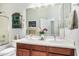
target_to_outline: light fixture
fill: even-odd
[[[53,6],[55,4],[51,3],[53,4],[47,3],[36,3],[38,4],[34,3],[36,4],[32,4],[27,8],[33,8],[37,7],[46,6],[50,5]]]

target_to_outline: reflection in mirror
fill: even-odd
[[[44,35],[47,36],[54,36],[55,38],[64,39],[65,35],[65,28],[67,27],[66,22],[67,18],[68,19],[71,12],[71,4],[69,3],[63,3],[61,4],[57,3],[55,4],[51,5],[53,4],[43,5],[39,6],[41,7],[28,8],[26,11],[26,16],[27,14],[26,19],[27,19],[26,24],[27,28],[26,31],[27,36],[28,35],[32,34],[30,35],[39,35],[39,33],[41,30],[43,34],[43,29],[47,29],[47,30]],[[35,27],[30,27],[28,26],[30,21],[34,21],[36,23],[34,24],[35,23],[31,24],[30,22],[30,26],[35,25]]]

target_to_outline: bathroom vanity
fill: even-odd
[[[74,56],[74,54],[75,48],[73,44],[69,42],[69,43],[65,41],[61,42],[63,41],[56,42],[58,41],[46,42],[48,41],[37,41],[29,40],[25,39],[27,40],[23,39],[19,39],[21,40],[16,40],[17,44],[17,48],[16,55],[19,56]]]
[[[53,45],[52,47],[48,46],[37,45],[29,44],[17,43],[17,56],[74,56],[74,49],[68,48],[54,47]]]

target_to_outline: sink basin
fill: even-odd
[[[27,36],[26,38],[30,40],[41,41],[52,41],[54,40],[54,37],[52,36],[46,36],[45,35],[44,40],[41,40],[41,37],[39,36]]]
[[[53,36],[46,36],[45,39],[45,41],[51,41],[55,40]]]
[[[41,37],[39,36],[33,36],[29,38],[32,40],[36,41],[49,41],[47,42],[51,41],[54,41],[54,37],[52,36],[46,36],[45,35],[44,40],[41,40]]]
[[[49,42],[56,41],[64,41],[58,38],[55,39],[54,36],[44,36],[44,40],[41,40],[41,37],[39,36],[27,36],[26,38],[29,40],[37,41],[45,41]]]
[[[26,38],[30,40],[36,40],[36,41],[41,39],[41,37],[39,36],[27,36]]]
[[[32,36],[31,39],[34,40],[40,40],[42,38],[39,36]]]

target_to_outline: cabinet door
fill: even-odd
[[[30,50],[22,49],[17,49],[17,56],[29,56],[30,54]]]
[[[35,56],[46,56],[48,54],[46,52],[36,51],[32,51],[32,54],[30,55]]]
[[[30,54],[30,50],[23,49],[22,52],[23,56],[29,56]]]
[[[0,45],[2,45],[8,43],[10,38],[9,39],[10,34],[9,36],[10,33],[10,28],[11,30],[10,25],[9,19],[5,16],[1,16],[0,14]]]
[[[48,52],[53,53],[66,55],[73,56],[74,54],[74,49],[65,48],[53,47],[49,47],[48,50]]]
[[[22,56],[22,49],[17,49],[17,54],[15,55],[19,56]]]

